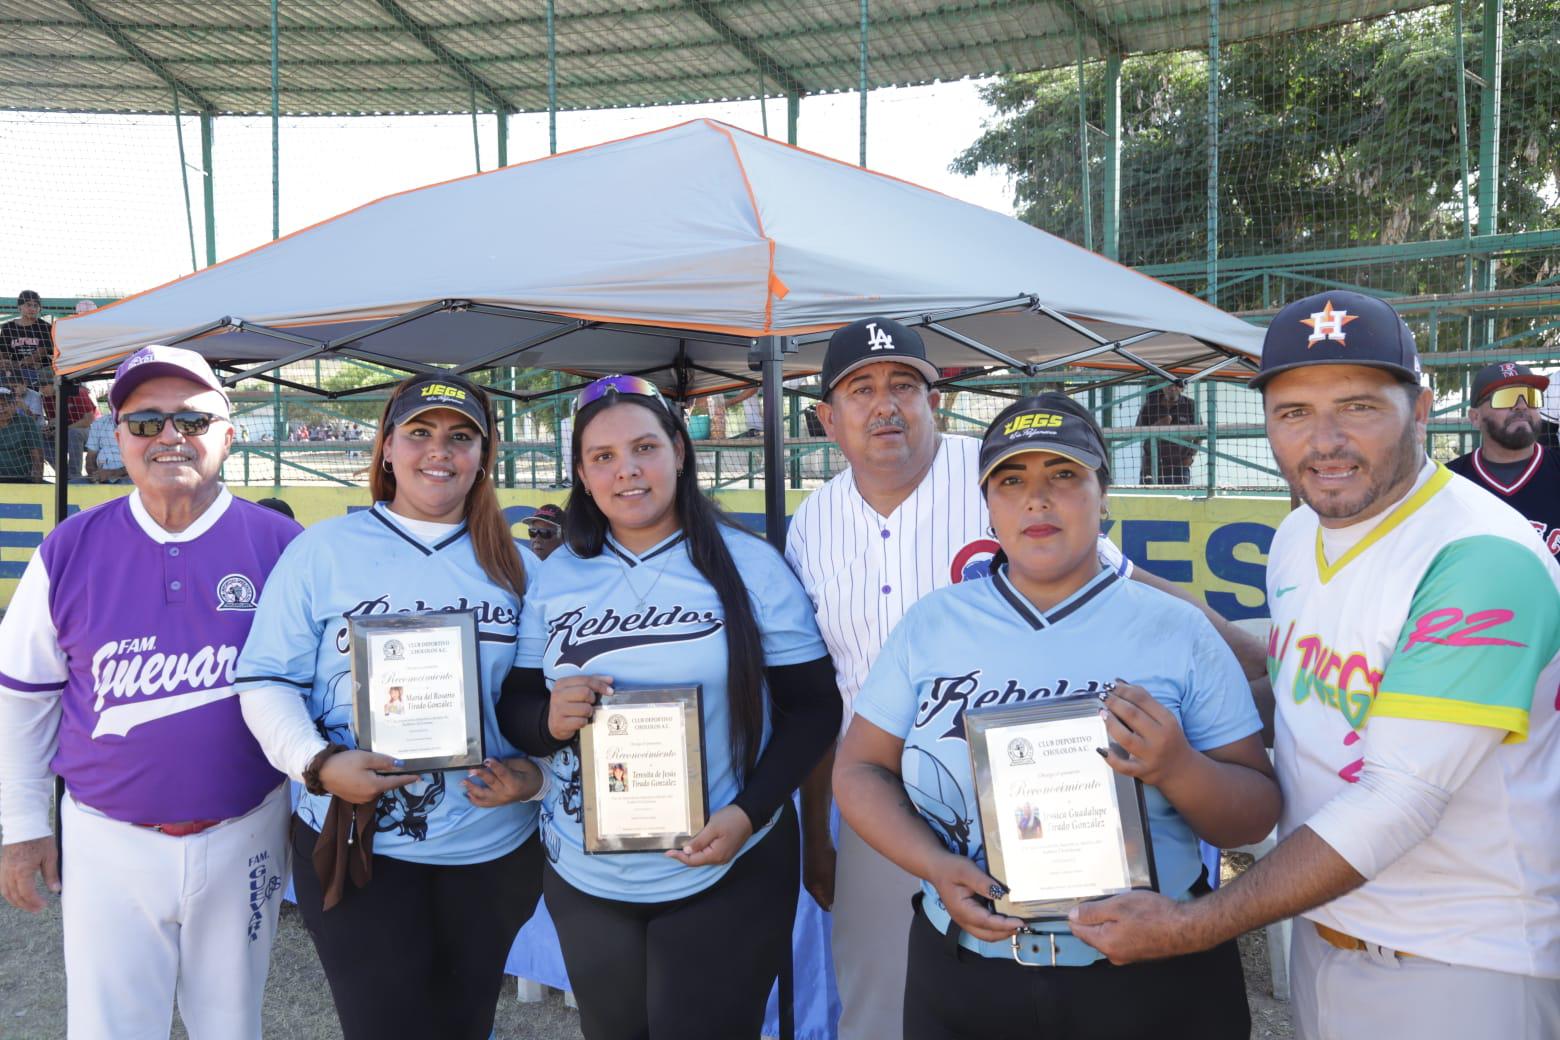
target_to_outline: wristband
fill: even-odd
[[[302,775],[305,789],[310,794],[323,797],[329,793],[322,785],[320,779],[320,772],[326,760],[335,754],[348,750],[347,746],[337,743],[329,743],[313,757],[303,771]]]

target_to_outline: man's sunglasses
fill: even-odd
[[[550,540],[559,537],[560,532],[549,526],[540,526],[536,527],[527,527],[527,535],[530,540]]]
[[[1499,388],[1491,393],[1485,400],[1485,406],[1500,409],[1514,408],[1519,400],[1525,402],[1528,408],[1536,409],[1540,406],[1542,398],[1541,392],[1535,387],[1520,385]]]
[[[122,415],[118,421],[124,424],[132,435],[144,438],[151,438],[159,435],[168,421],[172,420],[176,430],[183,436],[196,436],[206,434],[212,422],[224,418],[210,413],[195,411],[182,411],[171,413],[152,411],[139,411]]]
[[[575,415],[585,407],[614,393],[646,397],[654,399],[670,411],[670,407],[657,387],[650,381],[642,377],[629,375],[616,374],[605,376],[596,380],[580,391],[576,398],[573,411]]]

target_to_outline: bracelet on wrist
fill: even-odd
[[[320,771],[327,760],[332,756],[348,749],[345,745],[333,742],[328,744],[313,757],[303,771],[303,780],[306,791],[313,795],[322,796],[329,794],[320,782]]]

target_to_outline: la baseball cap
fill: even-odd
[[[1512,362],[1501,362],[1482,367],[1475,375],[1472,382],[1472,401],[1477,406],[1493,391],[1509,385],[1524,385],[1533,387],[1542,392],[1548,389],[1551,381],[1548,377],[1531,371],[1527,366]]]
[[[1385,369],[1405,383],[1419,384],[1421,371],[1413,334],[1391,306],[1378,298],[1341,290],[1316,294],[1288,304],[1275,316],[1264,338],[1259,372],[1247,385],[1260,390],[1274,375],[1300,367],[1320,364],[1357,365]]]
[[[17,306],[30,302],[35,302],[42,303],[41,298],[38,292],[34,290],[24,290],[17,296]]]
[[[438,409],[452,409],[472,420],[484,437],[489,434],[489,420],[484,406],[474,385],[462,377],[450,373],[426,376],[408,385],[398,394],[388,417],[390,426],[398,426],[423,413]]]
[[[858,320],[835,331],[828,342],[822,373],[823,388],[826,393],[848,374],[866,365],[881,362],[897,362],[917,370],[930,385],[939,377],[939,369],[928,361],[924,342],[917,331],[889,318],[876,317]]]
[[[224,387],[205,359],[196,352],[183,348],[154,344],[139,349],[123,360],[117,368],[109,393],[109,402],[116,419],[123,404],[135,388],[150,379],[160,377],[172,377],[181,378],[222,394],[225,403],[227,398]]]
[[[998,414],[983,436],[979,454],[979,484],[983,485],[1000,463],[1019,454],[1034,452],[1046,452],[1062,456],[1091,469],[1109,473],[1108,454],[1100,429],[1088,411],[1063,393],[1048,392],[1019,400]]]
[[[526,523],[541,522],[550,524],[561,529],[564,517],[562,509],[555,504],[548,503],[538,508],[526,519]]]

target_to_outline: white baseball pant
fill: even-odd
[[[1389,951],[1351,951],[1335,948],[1320,937],[1309,921],[1298,917],[1293,924],[1290,971],[1296,1035],[1301,1040],[1351,1040],[1398,1037],[1420,1040],[1472,1040],[1476,1038],[1519,1038],[1560,1037],[1560,981],[1455,965],[1419,957],[1400,958]]]
[[[903,1007],[909,931],[913,915],[911,898],[920,888],[919,880],[876,852],[841,819],[838,831],[835,892],[832,914],[832,951],[842,1010],[838,1028],[838,1040],[896,1040],[902,1036]]]
[[[167,1040],[175,998],[191,1040],[260,1040],[261,1004],[281,899],[288,875],[288,793],[284,783],[247,815],[194,835],[174,837],[106,817],[66,796],[60,813],[63,832],[62,908],[67,995],[67,1024],[70,1040]]]

